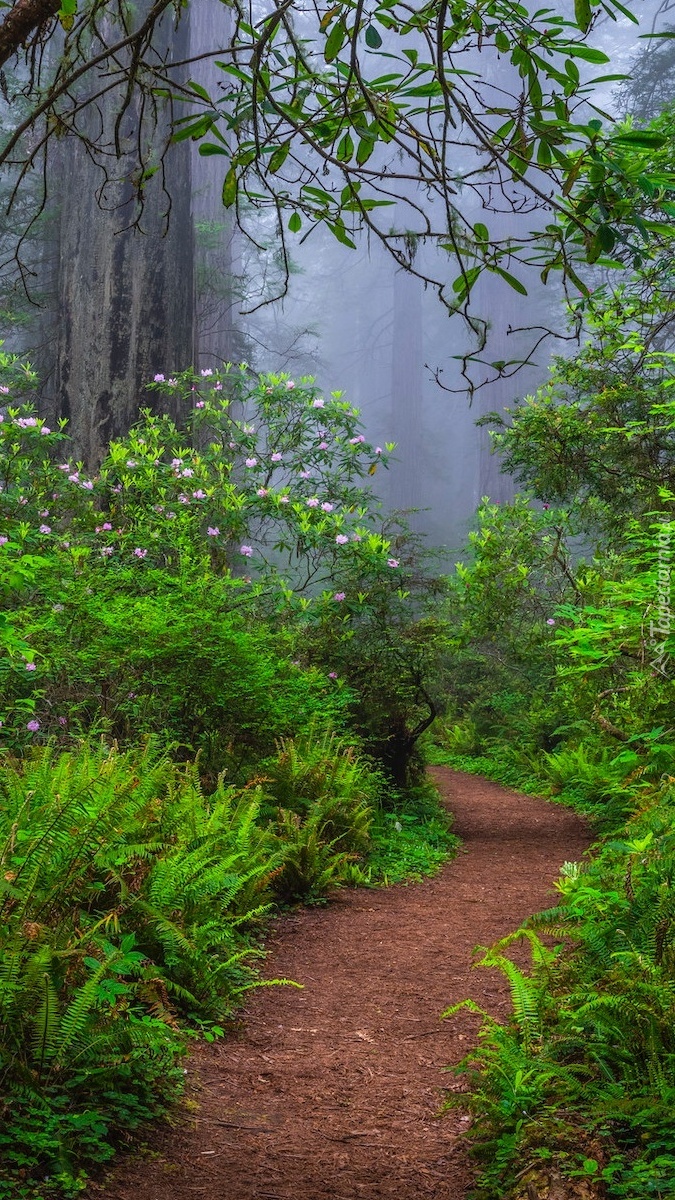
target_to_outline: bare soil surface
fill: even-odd
[[[104,1185],[92,1185],[88,1194],[95,1200],[464,1200],[473,1175],[464,1138],[469,1118],[455,1110],[438,1117],[446,1093],[463,1085],[444,1069],[462,1058],[474,1042],[478,1021],[466,1011],[442,1022],[441,1011],[468,996],[500,1019],[510,1010],[508,987],[499,973],[472,969],[473,947],[490,944],[516,927],[529,914],[553,903],[552,885],[564,860],[578,860],[589,844],[589,832],[571,811],[444,767],[432,771],[464,844],[457,857],[437,877],[414,885],[378,890],[343,890],[325,907],[301,911],[278,920],[271,929],[265,975],[296,979],[304,988],[262,988],[250,994],[239,1035],[200,1049],[190,1060],[189,1094],[194,1109],[178,1127],[155,1133],[149,1158],[124,1158]]]

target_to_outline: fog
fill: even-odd
[[[32,353],[43,376],[41,405],[52,416],[78,416],[78,443],[85,459],[99,458],[105,439],[121,431],[130,409],[143,399],[143,385],[155,371],[174,372],[189,364],[190,353],[197,367],[246,358],[256,370],[314,376],[326,392],[340,390],[361,412],[367,434],[376,444],[397,443],[391,469],[376,476],[375,487],[390,506],[411,511],[411,523],[447,552],[448,562],[459,551],[482,495],[500,503],[512,494],[513,484],[490,451],[488,431],[476,427],[476,419],[535,389],[545,377],[552,353],[568,353],[573,343],[543,334],[567,331],[563,297],[554,280],[544,287],[535,269],[517,271],[529,292],[523,297],[494,275],[484,275],[473,290],[472,308],[487,325],[487,345],[462,374],[465,357],[477,354],[478,341],[461,315],[450,315],[427,278],[444,279],[449,289],[457,269],[450,256],[418,238],[412,275],[399,267],[376,236],[357,235],[355,251],[339,244],[325,227],[289,239],[291,273],[285,290],[272,217],[264,214],[247,218],[253,241],[240,235],[221,202],[223,158],[201,157],[190,143],[170,148],[166,177],[154,176],[146,186],[144,216],[136,223],[129,220],[129,165],[117,161],[112,184],[101,191],[100,169],[75,138],[65,138],[52,153],[49,204],[29,243],[31,301],[19,306],[12,222],[0,228],[4,255],[5,345]],[[611,56],[611,71],[626,70],[637,50],[639,34],[667,21],[667,6],[639,4],[640,25],[606,19],[591,39]],[[228,38],[228,8],[205,0],[190,0],[189,18],[178,27],[182,53],[197,55]],[[541,213],[515,203],[522,211],[481,212],[474,193],[467,191],[464,210],[473,222],[484,220],[494,235],[520,237],[541,224]],[[387,219],[413,230],[405,201],[434,206],[434,200],[411,190]],[[508,85],[511,68],[481,55],[480,69],[496,87]],[[202,62],[194,75],[209,89],[218,88],[218,68]],[[122,141],[130,153],[138,134],[131,108]],[[595,100],[609,111],[615,104],[609,83]],[[11,128],[11,107],[4,106],[3,124]],[[525,363],[496,370],[490,363]]]

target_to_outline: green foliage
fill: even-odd
[[[531,1195],[565,1194],[616,1200],[673,1196],[675,1148],[671,1110],[675,1091],[675,963],[673,805],[672,655],[675,648],[672,609],[673,492],[670,483],[673,431],[670,275],[664,260],[661,282],[644,273],[608,298],[605,291],[587,321],[591,337],[577,356],[554,362],[549,385],[512,407],[508,418],[486,418],[496,428],[495,445],[527,491],[505,506],[482,503],[466,561],[459,565],[447,603],[449,676],[453,679],[448,718],[436,727],[432,759],[571,804],[590,818],[603,837],[588,865],[565,864],[560,882],[561,903],[483,953],[481,965],[502,970],[511,988],[514,1018],[504,1027],[484,1015],[480,1047],[460,1068],[468,1077],[481,1200],[523,1200]],[[508,949],[519,938],[527,939],[533,956],[530,973],[512,961]]]
[[[501,968],[511,983],[514,1014],[506,1028],[489,1019],[484,1023],[481,1049],[459,1067],[470,1076],[472,1090],[470,1105],[477,1118],[473,1130],[482,1164],[478,1195],[491,1198],[511,1193],[516,1177],[534,1180],[547,1155],[567,1179],[583,1175],[583,1158],[595,1161],[585,1170],[604,1184],[608,1200],[637,1195],[638,1180],[644,1182],[645,1195],[668,1196],[669,1169],[675,1156],[671,1109],[675,1091],[675,905],[672,887],[675,870],[672,779],[643,793],[640,808],[619,835],[606,841],[588,865],[566,864],[558,886],[562,903],[532,919],[486,954],[479,965]],[[526,976],[507,958],[508,945],[525,936],[532,949],[532,973]],[[543,935],[558,942],[556,950],[548,949],[540,939]]]
[[[281,863],[272,880],[272,888],[281,903],[306,902],[324,897],[328,889],[343,882],[356,883],[366,881],[356,868],[363,864],[370,850],[370,828],[373,814],[371,806],[382,787],[382,781],[352,747],[345,744],[333,734],[310,731],[306,737],[295,742],[282,740],[274,760],[264,764],[265,811],[270,813],[273,828],[283,847]]]
[[[268,210],[275,214],[281,239],[324,225],[341,244],[354,248],[356,231],[365,227],[399,258],[406,239],[432,241],[449,256],[455,277],[450,288],[442,269],[431,280],[451,312],[464,308],[481,273],[488,272],[520,294],[528,293],[520,274],[534,266],[545,280],[555,270],[587,298],[592,290],[579,273],[586,263],[616,266],[619,254],[638,261],[649,255],[648,239],[668,245],[674,172],[653,153],[668,141],[663,131],[579,116],[594,85],[624,76],[604,73],[609,57],[591,41],[600,13],[633,17],[623,5],[576,0],[574,20],[549,8],[533,12],[498,1],[488,10],[470,0],[447,7],[428,6],[411,15],[406,6],[387,0],[364,12],[346,3],[322,5],[304,19],[302,52],[298,50],[295,5],[286,5],[259,28],[242,15],[235,21],[232,42],[235,61],[220,62],[226,106],[223,116],[208,91],[193,84],[202,111],[179,118],[174,138],[201,140],[200,153],[230,155],[224,171],[223,204],[229,208],[238,201],[242,224],[251,210]],[[521,246],[475,218],[461,201],[463,182],[469,183],[490,213],[494,188],[501,189],[503,206],[517,210],[527,195],[546,216]],[[426,221],[410,198],[411,174],[444,214],[441,223]],[[503,89],[494,97],[480,72],[484,54],[508,63]],[[478,172],[456,163],[448,173],[445,145],[458,137],[472,149]],[[403,228],[391,226],[393,205],[405,212]],[[584,64],[600,67],[601,74],[589,80]],[[544,173],[546,204],[539,176]]]
[[[316,902],[337,885],[368,882],[365,865],[370,848],[371,806],[383,786],[381,777],[344,740],[314,729],[298,744],[284,740],[261,776],[239,790],[220,781],[206,797],[195,765],[177,766],[155,746],[123,753],[103,745],[60,752],[52,745],[31,750],[22,761],[5,756],[0,773],[0,1069],[4,1100],[0,1108],[0,1143],[12,1190],[22,1173],[31,1178],[47,1175],[63,1192],[77,1191],[81,1172],[111,1157],[120,1136],[168,1110],[180,1094],[183,1072],[178,1066],[191,1025],[207,1032],[231,1013],[246,989],[258,985],[254,966],[262,924],[276,903]]]
[[[22,762],[4,758],[0,775],[0,1071],[4,1092],[0,1141],[11,1176],[29,1166],[73,1187],[81,1165],[108,1158],[120,1133],[165,1110],[178,1093],[182,1074],[175,1065],[185,1041],[177,1020],[182,1013],[219,1018],[232,1010],[241,992],[255,980],[247,961],[253,953],[241,930],[258,922],[271,900],[267,882],[277,862],[275,840],[256,824],[257,796],[220,785],[206,800],[193,767],[178,769],[154,748],[121,754],[114,749],[84,747],[61,755],[50,747],[35,750]]]
[[[88,479],[81,465],[68,461],[65,433],[51,433],[29,407],[11,406],[0,428],[0,562],[3,567],[0,588],[5,607],[0,675],[3,684],[2,737],[17,748],[44,737],[98,729],[126,744],[149,734],[201,757],[202,769],[213,781],[224,767],[239,774],[270,753],[277,739],[301,732],[321,716],[324,727],[354,728],[399,778],[405,778],[417,739],[435,715],[444,626],[428,609],[441,587],[416,543],[399,524],[391,528],[365,480],[386,464],[389,449],[370,446],[359,431],[358,413],[336,393],[325,399],[308,379],[297,384],[283,375],[252,380],[245,369],[227,366],[221,371],[156,380],[152,387],[175,399],[177,393],[194,405],[190,428],[180,431],[169,419],[146,414],[125,441],[113,442],[97,476]]]
[[[456,851],[460,840],[451,832],[452,824],[451,814],[441,803],[437,791],[428,779],[402,793],[389,794],[377,810],[371,832],[373,845],[367,868],[368,881],[372,883],[382,882],[389,884],[414,882],[437,873]]]

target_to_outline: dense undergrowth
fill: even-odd
[[[24,397],[31,373],[8,355],[0,362],[10,399],[0,418],[0,1198],[71,1196],[151,1119],[170,1113],[181,1095],[189,1039],[222,1037],[246,990],[260,985],[266,923],[286,906],[323,902],[334,887],[410,880],[438,869],[457,843],[434,790],[422,776],[415,743],[432,718],[445,631],[430,602],[444,587],[404,526],[383,514],[366,480],[386,461],[386,450],[366,444],[350,405],[281,376],[253,381],[244,368],[156,382],[156,391],[181,391],[194,407],[188,428],[147,412],[125,442],[114,443],[95,476],[73,461],[66,433],[49,431]]]
[[[502,942],[483,951],[478,964],[502,969],[511,986],[515,1016],[504,1026],[485,1016],[479,1046],[458,1068],[469,1093],[454,1098],[473,1112],[472,1139],[480,1171],[475,1194],[480,1200],[531,1199],[557,1195],[595,1200],[675,1199],[675,762],[675,707],[671,591],[675,406],[672,398],[675,358],[650,344],[650,319],[626,290],[597,322],[593,339],[576,358],[557,362],[548,387],[514,407],[508,421],[494,416],[497,446],[526,490],[508,505],[483,504],[467,561],[459,567],[453,598],[454,662],[449,716],[435,728],[431,758],[570,805],[586,816],[598,838],[587,861],[563,865],[557,907],[532,917]],[[530,945],[532,969],[524,973],[509,959],[509,947],[520,938]]]
[[[671,579],[675,478],[675,359],[662,345],[672,306],[652,278],[650,310],[644,308],[645,280],[609,299],[578,356],[555,363],[548,386],[493,421],[498,450],[524,490],[509,504],[482,503],[464,562],[445,580],[402,522],[383,513],[368,485],[389,451],[367,444],[349,404],[281,376],[252,380],[244,368],[155,382],[194,406],[185,430],[150,412],[91,477],[69,458],[65,432],[50,433],[27,403],[10,404],[0,423],[0,672],[1,692],[0,939],[0,1145],[6,1161],[0,1197],[75,1193],[90,1166],[105,1161],[138,1127],[176,1102],[188,1036],[219,1037],[245,989],[256,985],[265,922],[280,906],[321,901],[333,886],[411,879],[435,870],[453,843],[421,767],[426,756],[573,805],[592,821],[599,840],[588,862],[563,867],[559,905],[483,953],[484,964],[502,968],[511,983],[515,1017],[503,1027],[486,1017],[479,1048],[460,1068],[469,1086],[481,1200],[540,1200],[555,1193],[586,1200],[675,1200],[675,900],[675,721]],[[533,970],[525,975],[507,956],[517,937],[531,946]],[[26,373],[5,358],[7,387],[21,389]]]

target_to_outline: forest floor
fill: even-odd
[[[490,944],[516,927],[526,916],[552,903],[552,885],[564,860],[578,860],[591,840],[582,822],[568,809],[510,791],[481,779],[440,767],[432,771],[463,842],[458,855],[437,877],[412,885],[375,890],[342,890],[327,905],[284,916],[271,926],[264,975],[294,979],[304,988],[272,987],[250,992],[238,1034],[200,1049],[190,1059],[187,1116],[177,1127],[155,1131],[148,1156],[122,1158],[104,1185],[89,1185],[93,1200],[464,1200],[472,1175],[465,1132],[470,1119],[458,1110],[438,1115],[446,1093],[462,1089],[462,1082],[444,1069],[466,1055],[474,1040],[479,1020],[465,1011],[442,1022],[440,1012],[469,996],[499,1019],[506,1017],[510,1007],[508,986],[499,972],[472,969],[472,948]]]

